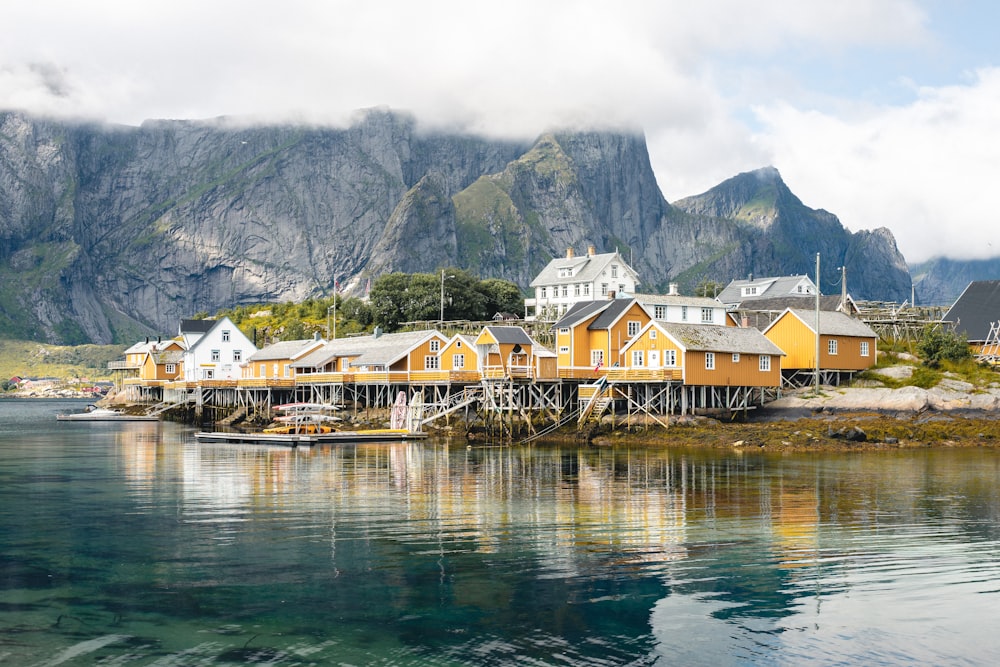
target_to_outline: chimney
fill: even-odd
[[[574,252],[572,247],[568,247],[566,251],[566,258],[571,260],[574,256]]]
[[[752,272],[748,274],[748,282],[752,282],[753,280],[753,274]]]
[[[673,296],[679,296],[678,287],[678,283],[669,283],[668,291],[668,295]]]
[[[596,251],[595,246],[592,244],[588,246],[588,256],[594,256]]]
[[[741,320],[741,327],[744,328],[749,328],[749,319],[748,317],[744,315]]]

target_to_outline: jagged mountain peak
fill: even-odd
[[[672,205],[690,213],[740,221],[761,228],[768,228],[784,211],[805,208],[801,201],[791,191],[783,181],[778,170],[772,166],[768,166],[739,174],[724,181],[706,192],[676,201]]]

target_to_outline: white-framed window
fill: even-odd
[[[759,370],[763,372],[769,372],[771,369],[771,359],[770,355],[759,355]]]
[[[221,358],[221,351],[217,349],[212,349],[210,356],[212,362],[219,362]]]
[[[675,367],[677,364],[676,350],[663,350],[663,360],[664,366],[669,367]]]
[[[425,365],[424,363],[425,370],[436,370],[440,368],[439,361],[439,357],[436,355],[426,355],[425,358]]]
[[[581,293],[581,286],[578,282],[577,284],[574,284],[574,296],[580,297]]]
[[[756,295],[759,289],[755,286],[751,287],[743,287],[743,295],[745,296],[752,295]]]
[[[706,352],[705,357],[705,366],[706,370],[715,370],[715,353],[711,352]]]
[[[229,342],[230,340],[230,333],[232,333],[228,330],[223,330],[221,333],[221,338],[222,342]]]
[[[543,299],[547,297],[547,288],[545,287],[540,287],[539,290],[539,297]]]
[[[568,354],[570,350],[569,346],[559,346],[558,350],[560,354]]]
[[[627,334],[629,338],[633,337],[638,334],[642,324],[638,321],[627,321]]]
[[[663,320],[667,319],[667,306],[661,305],[655,305],[654,308],[654,319]]]
[[[687,307],[686,305],[681,307],[681,320],[683,321],[687,321],[688,319],[688,305]]]
[[[165,373],[170,374],[174,374],[176,371],[176,365],[172,363],[169,363],[165,364]]]
[[[203,379],[214,379],[214,369],[203,369]]]
[[[567,296],[568,298],[568,286],[566,285],[562,285],[561,287],[562,297],[566,298]]]
[[[632,351],[632,367],[640,367],[644,366],[644,351],[640,349]]]
[[[273,363],[272,366],[272,377],[274,378],[278,378],[279,376],[279,364],[277,363]]]
[[[262,363],[259,366],[259,376],[262,378],[266,378],[266,364]]]
[[[242,351],[237,349],[238,350],[233,350],[233,362],[241,362],[242,360]]]
[[[611,277],[613,278],[617,278],[618,276],[618,265],[612,263],[611,268]]]
[[[590,284],[584,284],[583,287],[583,292],[584,296],[589,296],[590,294]]]
[[[838,343],[837,339],[830,339],[828,342],[828,354],[833,355],[838,355]]]
[[[604,361],[604,351],[600,349],[595,349],[590,352],[591,361],[591,365],[595,367],[603,365]]]
[[[465,354],[454,354],[453,357],[453,367],[457,370],[464,369],[465,365]]]
[[[863,357],[869,357],[869,341],[861,341],[860,346],[860,355]]]
[[[733,353],[732,356],[732,362],[735,363],[739,363],[740,359],[740,354],[738,353]]]
[[[625,290],[625,285],[623,284],[618,284],[618,291],[619,293],[623,293]]]
[[[286,364],[283,366],[284,370],[284,376],[286,379],[291,378],[292,369],[291,368],[290,364]]]
[[[430,340],[429,348],[431,352],[438,352],[440,349],[440,341],[436,339]]]
[[[713,320],[713,308],[705,307],[701,309],[701,323],[711,323]]]
[[[462,346],[462,342],[461,340],[457,340],[456,343],[456,348],[461,348]]]
[[[560,327],[559,330],[559,334],[569,334],[569,327]]]
[[[650,329],[649,334],[649,338],[654,341],[657,337],[657,331],[654,329]]]
[[[608,292],[608,284],[606,283],[601,283],[600,295],[603,296],[607,296]]]

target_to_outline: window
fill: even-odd
[[[434,339],[430,341],[429,348],[431,352],[438,352],[440,349],[440,341]]]
[[[649,334],[649,338],[654,341],[657,337],[657,333],[656,329],[650,329]]]
[[[214,369],[203,369],[203,379],[213,379],[214,377]]]
[[[284,377],[287,379],[291,377],[291,369],[292,371],[290,364],[285,364],[284,367]]]
[[[706,352],[705,357],[705,366],[706,370],[715,370],[715,354],[712,352]]]
[[[860,355],[863,357],[869,357],[869,341],[862,341],[860,344]]]
[[[242,359],[242,351],[240,350],[233,350],[233,362],[240,362]]]
[[[709,323],[713,322],[713,308],[705,307],[701,309],[701,323]]]
[[[168,374],[174,374],[176,371],[176,365],[172,363],[169,363],[165,364],[165,372]]]
[[[459,340],[457,341],[456,342],[456,348],[461,348],[462,346],[462,342],[463,341]]]
[[[266,378],[266,364],[261,363],[259,366],[259,376],[262,378]]]
[[[580,297],[581,293],[581,285],[577,283],[577,284],[574,285],[574,296]]]
[[[455,370],[464,369],[465,363],[464,365],[465,354],[455,354],[453,357],[453,366]]]
[[[219,362],[221,358],[221,351],[217,349],[213,349],[211,352],[211,362]]]
[[[223,330],[221,333],[221,338],[222,342],[229,342],[230,340],[230,331],[228,330]]]
[[[743,296],[749,296],[756,295],[759,289],[755,286],[753,287],[745,287],[743,290]]]
[[[667,307],[662,305],[654,306],[654,318],[659,320],[663,320],[667,319]]]
[[[611,268],[611,277],[613,278],[617,278],[618,276],[618,265],[612,263]]]
[[[604,350],[591,350],[591,366],[597,367],[603,365],[604,359]]]
[[[559,334],[569,334],[569,327],[560,327],[559,330]]]
[[[564,284],[561,288],[562,292],[562,297],[566,298],[567,296],[568,298],[568,286]]]
[[[828,353],[831,355],[838,355],[838,343],[837,339],[830,339],[828,342]]]
[[[732,362],[735,363],[739,363],[740,359],[740,354],[738,353],[733,353],[732,356]]]
[[[590,284],[584,284],[583,287],[583,292],[584,296],[589,296],[590,294]]]
[[[547,297],[547,288],[542,286],[539,290],[539,297],[543,299]]]
[[[272,366],[272,377],[274,378],[278,378],[279,364],[277,363],[273,363]]]
[[[559,353],[562,354],[568,354],[570,350],[569,346],[560,346],[559,349]]]
[[[436,370],[440,368],[439,363],[439,357],[436,355],[426,355],[425,358],[425,362],[424,364],[425,370]]]
[[[623,284],[618,284],[618,292],[621,293],[625,291],[625,285]]]
[[[681,309],[681,320],[683,321],[687,321],[688,319],[688,307],[686,306],[682,306]]]
[[[768,355],[759,355],[759,370],[763,372],[769,372],[771,369],[771,357]]]
[[[639,333],[641,323],[638,321],[627,321],[627,334],[629,338],[633,337]]]
[[[644,366],[644,355],[643,350],[639,349],[640,350],[632,350],[632,367],[640,367]]]
[[[677,365],[676,360],[676,350],[663,350],[664,360],[664,365],[668,367],[674,367]]]
[[[608,292],[608,284],[606,283],[601,283],[601,288],[600,292],[601,296],[607,296]]]

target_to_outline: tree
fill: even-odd
[[[721,293],[725,286],[721,283],[717,281],[707,279],[703,279],[695,289],[695,296],[712,298],[716,298],[720,292]]]
[[[524,299],[517,285],[509,281],[498,279],[486,279],[480,282],[479,289],[485,299],[485,308],[482,319],[489,319],[497,312],[506,312],[518,314],[523,311]]]
[[[970,358],[971,354],[966,336],[949,329],[934,325],[926,325],[922,332],[921,338],[917,344],[917,350],[926,366],[937,368],[943,361],[960,362]]]

